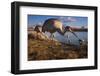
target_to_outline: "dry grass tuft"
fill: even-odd
[[[83,58],[87,58],[87,45],[82,46],[78,47],[74,45],[64,44],[57,41],[48,40],[44,40],[33,38],[32,37],[28,39],[28,59],[29,61],[34,60],[50,60],[65,59],[74,59]]]

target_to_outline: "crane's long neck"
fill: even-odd
[[[71,32],[78,40],[82,40],[77,36],[76,32],[75,34],[71,28],[68,29],[70,33]],[[63,32],[66,33],[68,31],[66,30]]]
[[[64,28],[60,29],[59,29],[56,31],[60,34],[64,36],[65,32]]]

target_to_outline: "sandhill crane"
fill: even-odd
[[[54,37],[53,33],[57,32],[62,35],[64,35],[64,28],[62,22],[60,20],[53,18],[49,19],[47,19],[44,23],[42,27],[42,32],[44,32],[45,34],[46,31],[51,33],[50,37]]]
[[[34,31],[36,31],[38,36],[38,34],[40,34],[44,36],[44,37],[48,39],[49,38],[45,35],[44,34],[42,31],[42,26],[38,25],[36,25],[34,29]]]
[[[40,32],[42,32],[42,26],[38,25],[36,25],[34,29],[34,31],[37,31],[37,33]]]
[[[52,18],[47,20],[46,20],[43,25],[42,28],[42,32],[46,32],[46,31],[51,33],[51,38],[53,34],[53,33],[57,32],[62,35],[63,35],[67,32],[65,31],[70,31],[72,33],[77,37],[75,33],[72,31],[70,26],[66,26],[65,29],[61,21],[57,19]]]

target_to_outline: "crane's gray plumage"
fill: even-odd
[[[64,29],[63,25],[61,21],[57,19],[52,18],[47,20],[46,20],[43,25],[42,27],[42,31],[45,32],[46,32],[46,31],[51,33],[52,34],[56,32],[61,33],[59,34],[64,35]]]

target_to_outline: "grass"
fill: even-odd
[[[49,40],[45,40],[33,39],[29,38],[28,41],[28,61],[35,60],[50,60],[65,59],[72,59],[87,58],[88,57],[87,54],[87,45],[82,46],[78,47],[74,45],[64,44],[57,41]]]

